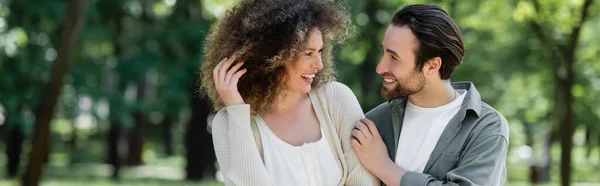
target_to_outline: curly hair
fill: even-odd
[[[223,19],[208,36],[204,48],[204,59],[201,69],[201,86],[203,93],[211,99],[215,110],[220,110],[224,105],[216,90],[213,78],[212,71],[221,60],[234,54],[239,58],[234,64],[240,61],[245,61],[241,69],[246,68],[247,72],[241,77],[238,83],[238,90],[246,103],[251,105],[252,113],[260,113],[269,111],[273,102],[284,89],[283,83],[286,77],[284,64],[294,62],[299,54],[307,44],[309,33],[314,28],[319,29],[323,36],[324,49],[322,55],[323,69],[317,73],[311,86],[315,88],[324,83],[335,79],[335,73],[331,55],[333,44],[342,42],[349,37],[352,29],[351,21],[343,5],[325,0],[245,0],[236,5],[227,12]]]

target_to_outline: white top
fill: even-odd
[[[423,108],[413,104],[409,100],[407,104],[401,132],[399,139],[395,162],[398,165],[407,171],[413,171],[422,173],[428,161],[431,154],[444,130],[449,122],[459,111],[465,97],[467,90],[461,89],[457,91],[458,97],[448,104],[433,108]]]
[[[299,146],[294,146],[282,140],[274,134],[263,120],[257,117],[257,122],[263,147],[265,167],[274,180],[275,185],[296,186],[329,186],[338,185],[342,178],[342,169],[337,163],[334,155],[322,130],[321,131],[321,139],[315,142],[309,143]]]
[[[261,132],[257,129],[256,116],[251,115],[249,104],[242,104],[225,107],[215,115],[212,125],[212,134],[215,151],[219,165],[223,174],[225,185],[275,186],[278,179],[269,172],[260,154],[266,155],[270,152],[262,152],[262,143],[256,141],[263,141],[261,135],[254,135]],[[355,123],[365,116],[355,96],[347,86],[337,82],[329,82],[311,90],[309,95],[318,119],[321,123],[321,129],[334,156],[335,162],[342,171],[342,177],[337,185],[363,186],[380,185],[380,181],[362,166],[351,144],[351,133],[354,128]]]

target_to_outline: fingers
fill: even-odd
[[[220,61],[223,63],[219,68],[219,72],[218,77],[220,81],[221,82],[225,82],[225,78],[226,78],[227,71],[230,67],[232,63],[236,60],[237,57],[234,55],[230,57],[225,59],[225,61]]]
[[[231,81],[230,84],[233,85],[237,86],[237,84],[239,80],[240,77],[247,72],[247,69],[243,69],[237,72],[231,77]]]
[[[222,81],[221,80],[220,78],[219,80],[219,76],[220,68],[224,62],[225,60],[226,62],[227,58],[225,58],[221,60],[215,67],[213,71],[213,79],[215,83],[216,86],[220,85]]]
[[[371,121],[368,119],[364,118],[360,120],[361,122],[367,126],[371,134],[371,135],[375,136],[379,136],[379,133],[377,129],[375,124]]]
[[[227,84],[230,84],[231,79],[233,75],[237,72],[238,72],[238,69],[242,66],[244,62],[240,62],[235,65],[227,72],[226,77],[224,82]]]
[[[363,133],[366,138],[370,139],[372,135],[371,134],[368,127],[363,123],[360,121],[355,124],[355,128],[359,130]]]
[[[362,142],[366,141],[366,137],[365,137],[364,133],[357,129],[354,129],[351,134],[352,134],[353,137],[357,140],[358,140],[358,142],[362,144]]]
[[[361,145],[359,141],[357,139],[353,138],[351,140],[351,144],[354,149],[357,150],[360,146],[361,148]]]

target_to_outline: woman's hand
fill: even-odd
[[[246,69],[238,70],[243,65],[243,61],[238,63],[234,66],[229,69],[232,64],[237,58],[234,54],[234,56],[221,60],[217,65],[213,71],[213,78],[215,83],[216,89],[220,97],[223,101],[226,106],[245,103],[240,93],[239,93],[237,84],[239,79],[246,71]]]

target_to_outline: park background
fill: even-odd
[[[220,185],[210,134],[206,131],[206,118],[211,109],[205,101],[197,98],[197,71],[202,61],[202,50],[205,37],[235,0],[0,0],[0,185],[89,186],[122,185]],[[508,178],[506,185],[600,185],[600,90],[600,2],[592,0],[343,0],[356,27],[354,38],[334,50],[339,81],[353,89],[365,112],[383,102],[380,93],[382,78],[374,72],[382,53],[380,45],[386,28],[394,12],[404,5],[418,3],[438,4],[448,11],[460,28],[466,42],[466,57],[453,76],[452,81],[473,81],[482,95],[482,99],[497,109],[508,119],[510,128],[510,149],[507,160]]]

